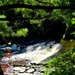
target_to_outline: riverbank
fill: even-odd
[[[60,53],[62,54],[74,48],[75,46],[75,42],[71,42],[66,40],[61,40],[60,44],[62,44],[62,48]]]

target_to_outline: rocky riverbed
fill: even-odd
[[[15,67],[14,65],[13,71],[14,75],[43,75],[44,73],[44,68],[43,64],[32,64],[29,66],[17,66]]]

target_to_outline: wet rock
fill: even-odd
[[[35,72],[34,75],[43,75],[43,73],[37,72]]]
[[[14,71],[24,72],[25,71],[25,67],[14,67],[14,69],[13,67]]]
[[[16,75],[32,75],[34,74],[28,73],[19,73]]]
[[[32,73],[36,70],[33,68],[31,68],[27,70],[28,73]]]

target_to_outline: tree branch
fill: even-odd
[[[71,9],[75,10],[75,6],[39,6],[37,5],[35,6],[22,4],[10,4],[12,5],[8,5],[0,6],[0,10],[2,10],[6,11],[7,9],[16,8],[22,8],[35,9],[50,9],[48,10],[55,9]],[[10,18],[9,19],[7,18],[0,18],[0,21],[9,21],[22,20],[27,20],[34,19],[32,20],[38,19],[42,19],[46,17],[48,16],[46,16],[42,18],[12,18],[14,19]]]
[[[5,10],[13,8],[23,8],[36,9],[75,9],[75,6],[46,6],[34,5],[36,6],[32,5],[20,4],[12,4],[8,5],[0,6],[0,10]]]

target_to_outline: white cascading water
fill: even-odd
[[[27,46],[22,50],[21,50],[23,53],[16,54],[10,57],[11,58],[5,57],[1,60],[4,61],[11,61],[12,62],[17,61],[21,61],[27,59],[25,60],[30,60],[32,64],[33,63],[40,63],[40,62],[45,60],[50,57],[56,53],[61,49],[61,45],[60,44],[55,42],[56,41],[51,41],[51,43],[48,39],[47,41],[37,42],[39,43],[29,45]],[[51,47],[51,48],[50,49],[50,47]]]

